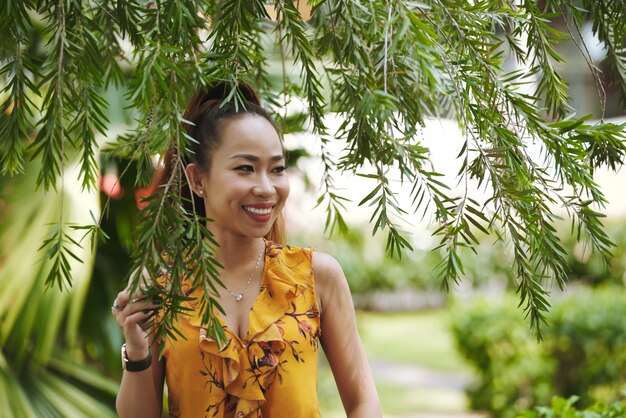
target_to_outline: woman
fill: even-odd
[[[193,139],[193,159],[186,168],[189,189],[193,192],[199,214],[213,220],[206,225],[219,244],[217,259],[222,266],[219,277],[226,287],[219,289],[218,300],[227,315],[216,314],[226,336],[226,342],[222,347],[208,335],[200,320],[199,301],[184,302],[192,311],[190,316],[181,316],[177,326],[187,339],[167,340],[162,358],[150,355],[158,349],[139,324],[150,314],[143,312],[155,306],[124,290],[115,298],[112,311],[126,338],[123,355],[126,364],[117,401],[117,410],[121,417],[161,417],[164,380],[167,384],[170,417],[320,417],[317,395],[317,348],[320,341],[331,367],[348,417],[381,417],[380,406],[366,357],[357,330],[350,292],[341,268],[331,256],[308,249],[282,245],[281,213],[289,193],[282,144],[272,119],[261,107],[256,93],[247,84],[238,87],[246,102],[244,109],[222,101],[231,93],[226,84],[220,83],[201,90],[191,99],[185,118],[194,123],[186,128]],[[202,295],[202,289],[192,289],[183,286],[192,297]]]

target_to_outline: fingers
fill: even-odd
[[[146,330],[150,327],[151,321],[149,320],[153,317],[160,306],[160,300],[156,299],[152,299],[142,293],[131,294],[127,289],[117,294],[112,306],[112,313],[121,329],[127,342],[131,342],[136,346],[145,343],[147,336]]]
[[[142,311],[139,311],[125,317],[121,325],[122,329],[127,328],[135,327],[138,325],[141,329],[145,331],[144,324],[153,314],[151,311],[146,310]]]
[[[148,296],[141,292],[137,292],[131,295],[128,289],[126,289],[118,293],[111,307],[113,311],[122,311],[129,308],[133,311],[137,310],[137,307],[149,305],[152,305],[148,308],[153,308],[158,306],[160,302],[158,299],[148,299]]]
[[[124,308],[128,303],[128,293],[127,291],[123,291],[119,293],[118,294],[114,300],[111,307],[112,308],[112,312],[115,316],[115,312],[123,310]]]
[[[122,330],[127,345],[137,349],[142,349],[150,345],[148,334],[142,325],[149,317],[150,313],[144,313],[142,310],[128,315],[122,312],[116,318],[118,324]]]
[[[118,319],[118,323],[122,326],[120,319],[124,320],[129,317],[139,312],[149,314],[160,307],[160,300],[156,299],[150,299],[145,295],[139,294],[132,297],[125,291],[120,293],[113,303],[112,310],[113,315]]]

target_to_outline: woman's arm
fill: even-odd
[[[120,418],[131,417],[149,417],[160,418],[162,414],[164,371],[163,360],[158,360],[158,344],[151,345],[153,353],[151,367],[143,371],[139,372],[124,371],[118,394],[116,401],[116,406],[117,412]],[[138,355],[134,357],[127,344],[127,352],[129,360],[140,360],[146,357],[147,353]]]
[[[130,285],[129,280],[129,287],[117,295],[113,305],[112,312],[125,337],[127,357],[129,361],[140,361],[146,358],[151,351],[152,355],[151,366],[142,371],[132,371],[124,370],[116,402],[116,408],[120,418],[131,417],[160,418],[162,413],[164,374],[164,361],[158,359],[158,345],[155,341],[150,348],[150,337],[140,324],[147,319],[150,314],[150,310],[156,308],[155,304],[142,298],[141,294],[131,295],[129,291]]]
[[[358,334],[354,309],[349,288],[341,267],[333,257],[323,253],[316,252],[313,256],[313,266],[316,290],[320,305],[321,321],[321,343],[332,370],[348,418],[378,418],[382,416],[380,404],[364,349]]]

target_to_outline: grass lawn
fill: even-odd
[[[465,375],[470,375],[471,371],[456,351],[449,328],[449,313],[443,309],[435,311],[410,313],[395,313],[359,312],[357,318],[360,333],[369,359],[425,367],[440,371]],[[419,412],[448,413],[458,413],[467,411],[467,400],[463,392],[454,389],[405,386],[386,381],[377,381],[376,384],[385,415],[401,416]],[[319,394],[323,416],[332,418],[345,416],[332,374],[324,357],[320,355]]]
[[[357,318],[360,334],[369,358],[378,359],[427,367],[442,371],[467,374],[471,373],[470,369],[457,352],[454,346],[454,342],[450,331],[449,312],[443,309],[423,312],[398,313],[359,312]]]

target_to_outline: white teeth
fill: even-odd
[[[271,213],[272,209],[270,206],[270,208],[260,209],[249,207],[244,207],[246,206],[242,207],[247,211],[253,214],[258,215],[267,215]]]

